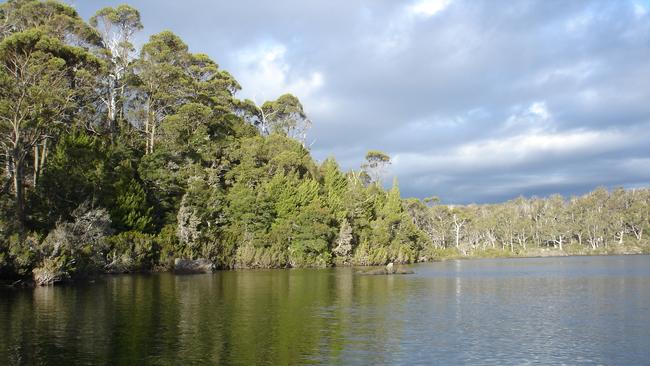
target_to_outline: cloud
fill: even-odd
[[[366,41],[374,51],[381,55],[391,53],[395,54],[409,47],[413,33],[415,32],[419,22],[426,20],[443,12],[451,5],[453,0],[419,0],[414,2],[405,4],[395,9],[388,15],[386,19],[378,19],[379,26],[373,24],[372,26],[381,30],[377,32],[369,32],[368,37]]]
[[[450,172],[481,172],[506,171],[519,167],[530,167],[535,164],[554,162],[558,164],[574,159],[600,155],[607,152],[619,151],[632,145],[644,144],[650,134],[636,135],[630,135],[617,131],[569,131],[560,133],[545,133],[516,135],[511,137],[498,139],[491,139],[464,144],[442,154],[431,154],[415,153],[399,154],[395,156],[395,162],[404,172],[428,170]]]
[[[441,12],[451,4],[451,0],[421,0],[414,3],[407,7],[407,12],[412,15],[417,16],[431,17]]]
[[[634,12],[636,16],[640,18],[643,17],[648,14],[648,9],[643,4],[639,3],[635,3],[634,6]]]
[[[650,128],[650,17],[646,0],[549,1],[539,0],[495,3],[489,0],[340,0],[308,2],[298,0],[217,2],[200,0],[154,2],[133,0],[133,5],[141,10],[147,33],[170,29],[185,39],[193,52],[206,52],[238,79],[243,87],[241,96],[270,100],[287,91],[299,96],[314,124],[310,138],[315,141],[311,151],[318,160],[334,155],[345,169],[358,168],[367,149],[383,150],[395,159],[391,172],[399,178],[403,195],[423,197],[436,194],[449,203],[492,202],[524,195],[580,194],[599,186],[637,186],[650,184],[650,149],[647,145]],[[118,0],[76,3],[86,18],[101,6],[119,4]]]
[[[523,110],[518,106],[513,108],[516,112],[509,116],[502,128],[503,131],[523,130],[527,133],[538,132],[547,130],[553,127],[553,120],[545,101],[537,101],[532,103],[529,107]]]
[[[267,100],[275,99],[285,93],[292,93],[300,96],[305,99],[324,86],[324,75],[318,71],[312,71],[305,75],[296,74],[286,59],[287,48],[282,44],[271,42],[264,42],[253,47],[240,50],[234,54],[236,67],[234,72],[238,76],[240,83],[246,87],[243,91],[243,96],[253,99],[263,98]]]

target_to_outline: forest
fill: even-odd
[[[0,279],[31,282],[42,285],[81,278],[94,274],[173,270],[176,259],[208,260],[213,269],[318,267],[416,262],[465,257],[627,253],[650,253],[650,242],[644,232],[650,232],[650,189],[598,189],[579,197],[518,198],[501,204],[445,205],[438,198],[402,199],[396,179],[389,190],[383,187],[392,158],[381,151],[368,151],[360,168],[343,172],[333,157],[318,163],[311,157],[306,135],[312,122],[297,97],[289,94],[261,103],[236,97],[241,87],[235,78],[203,53],[192,53],[182,39],[168,30],[153,35],[137,50],[134,39],[143,28],[139,11],[127,5],[101,9],[86,22],[74,8],[57,1],[10,0],[0,5],[0,247]]]

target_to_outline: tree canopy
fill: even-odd
[[[186,43],[170,30],[154,34],[136,51],[133,38],[143,27],[139,11],[127,5],[103,8],[86,23],[71,7],[55,1],[10,0],[0,5],[0,211],[0,278],[26,279],[45,284],[94,274],[173,269],[175,260],[206,260],[215,268],[274,268],[405,263],[468,255],[516,255],[557,253],[647,252],[648,246],[650,190],[599,189],[580,197],[521,198],[498,205],[447,206],[438,199],[402,199],[397,179],[389,190],[382,188],[392,158],[380,150],[369,150],[360,168],[344,172],[333,157],[317,163],[311,156],[307,137],[312,122],[300,100],[290,93],[260,104],[238,98],[239,82],[207,55],[190,51]]]

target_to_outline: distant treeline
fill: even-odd
[[[495,250],[504,252],[508,255],[543,255],[545,251],[540,249],[558,249],[546,252],[552,254],[621,253],[640,253],[648,250],[645,234],[650,226],[650,189],[626,190],[619,188],[609,192],[604,188],[599,188],[583,196],[566,199],[558,194],[545,198],[519,198],[505,203],[489,205],[447,206],[433,204],[428,206],[419,200],[405,199],[405,206],[419,228],[426,232],[434,248],[456,248],[463,256],[477,251],[498,254]]]
[[[240,84],[206,55],[192,53],[180,38],[168,30],[154,35],[136,53],[132,41],[142,27],[138,10],[126,5],[102,9],[86,23],[73,8],[57,1],[11,0],[0,5],[0,144],[2,162],[0,202],[0,279],[32,279],[43,285],[93,274],[172,269],[175,259],[207,259],[217,268],[291,267],[404,263],[467,255],[522,255],[541,248],[556,248],[559,252],[643,251],[650,196],[648,190],[610,192],[600,189],[588,195],[566,201],[557,195],[548,199],[520,199],[499,205],[453,207],[440,205],[433,200],[402,200],[396,181],[388,192],[379,185],[391,158],[378,151],[369,151],[361,169],[343,173],[333,158],[318,164],[310,157],[306,139],[311,122],[298,99],[289,93],[264,103],[236,98]]]

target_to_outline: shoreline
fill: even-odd
[[[326,267],[288,267],[282,268],[272,267],[262,268],[258,267],[244,268],[216,269],[211,272],[199,272],[193,273],[183,272],[179,272],[172,269],[139,271],[118,273],[100,273],[89,275],[86,277],[58,282],[53,284],[42,286],[37,285],[31,278],[25,279],[0,280],[0,288],[9,289],[19,289],[43,287],[72,286],[80,284],[87,284],[95,282],[98,278],[125,275],[149,275],[162,273],[166,273],[178,276],[189,276],[203,274],[212,274],[220,272],[243,271],[273,271],[278,270],[333,269],[340,268],[363,269],[368,270],[374,268],[383,268],[386,264],[359,265],[355,264],[348,264],[344,265],[334,265]],[[650,255],[650,251],[624,251],[626,252],[606,253],[548,253],[541,255],[514,255],[492,256],[469,255],[463,256],[451,256],[410,263],[403,263],[395,264],[395,268],[407,267],[420,264],[445,262],[457,260],[465,261],[470,260],[505,259],[530,259],[551,258],[574,257],[598,257],[621,256]]]

